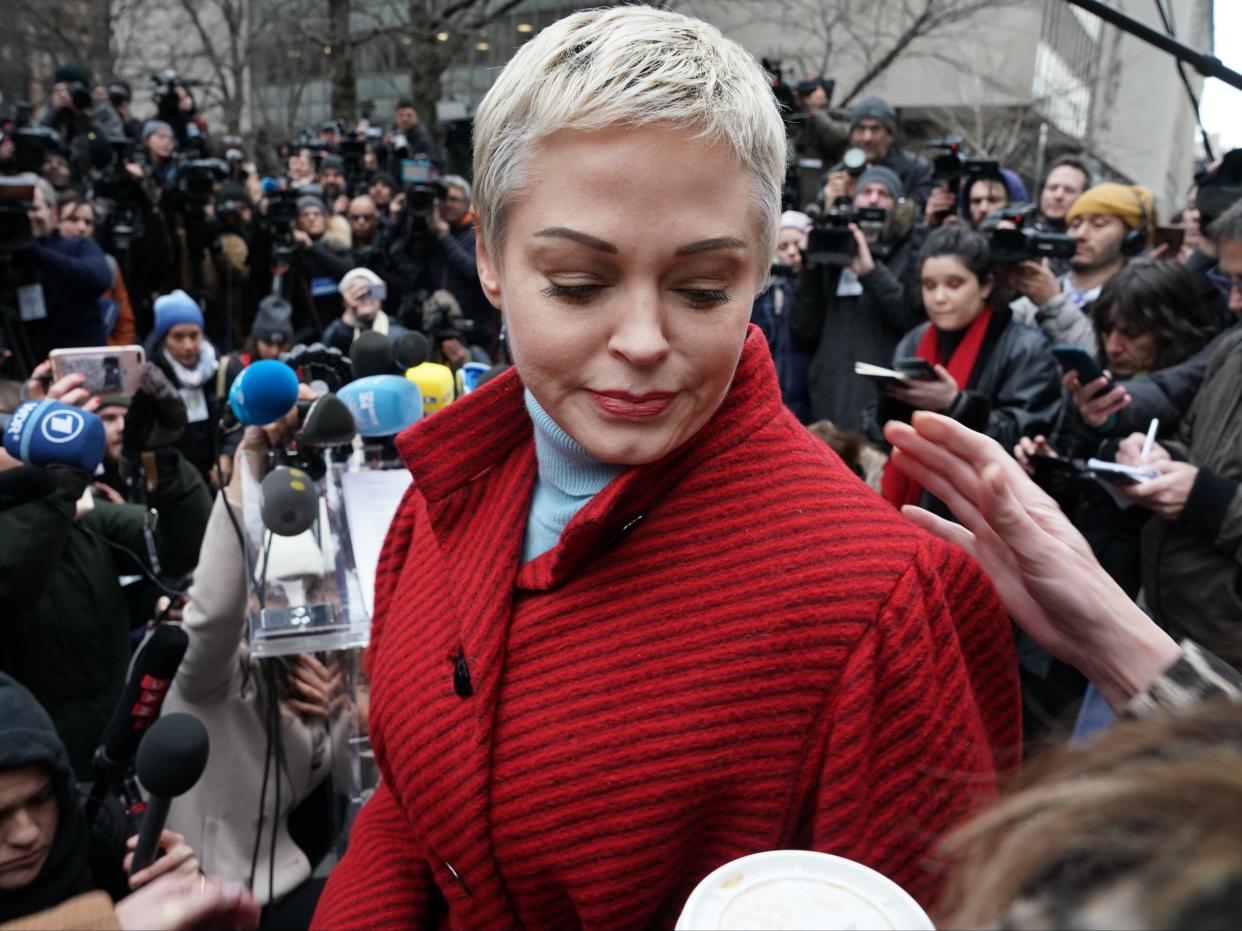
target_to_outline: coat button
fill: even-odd
[[[468,896],[472,897],[473,893],[469,886],[458,872],[448,861],[444,860],[443,864],[456,881],[460,884]]]
[[[460,648],[454,662],[453,683],[455,692],[462,698],[468,698],[472,696],[474,690],[469,668],[463,648]]]

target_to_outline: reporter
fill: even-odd
[[[116,833],[122,815],[105,807],[91,824],[87,821],[65,750],[46,711],[28,690],[6,674],[0,674],[0,922],[11,921],[57,905],[74,896],[97,888],[115,900],[164,876],[199,879],[198,861],[182,836],[166,829],[158,840],[162,855],[132,877],[127,875],[132,855],[124,852],[137,846],[137,834],[122,842]]]

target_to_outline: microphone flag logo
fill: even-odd
[[[62,444],[70,442],[76,438],[81,433],[85,426],[85,419],[79,411],[71,410],[60,410],[46,417],[40,425],[40,430],[44,438],[51,443]]]

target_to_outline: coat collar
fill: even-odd
[[[521,568],[516,579],[518,589],[552,590],[573,576],[593,558],[611,548],[644,520],[662,497],[688,473],[720,453],[731,448],[778,414],[782,402],[770,351],[760,329],[750,325],[733,382],[719,409],[692,439],[653,464],[627,469],[593,498],[566,526],[559,545]],[[509,371],[402,434],[397,438],[397,446],[430,508],[476,482],[511,457],[525,461],[533,479],[533,427],[523,402],[523,387],[515,369]]]

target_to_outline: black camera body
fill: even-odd
[[[958,137],[947,137],[927,144],[930,149],[942,150],[942,154],[936,156],[933,160],[933,184],[938,187],[947,185],[953,192],[958,191],[962,178],[982,177],[1001,178],[999,163],[995,160],[971,158],[966,157],[963,150],[963,141]]]
[[[882,229],[887,220],[887,211],[877,207],[865,207],[852,211],[840,201],[837,207],[820,215],[809,235],[805,255],[807,264],[816,267],[848,265],[857,254],[857,242],[849,226],[852,222],[865,231]]]
[[[15,173],[41,173],[46,155],[59,147],[61,142],[59,134],[51,128],[39,126],[35,127],[17,125],[0,132],[0,141],[11,140],[14,146],[14,153],[11,159],[3,165],[4,171]]]
[[[1073,257],[1077,249],[1077,240],[1073,236],[1041,230],[1034,225],[1033,220],[1037,213],[1035,204],[1009,204],[997,212],[996,222],[1008,221],[1018,228],[993,228],[989,234],[989,247],[992,258],[997,264],[1010,264],[1029,260],[1038,261],[1045,259],[1068,259]]]
[[[437,201],[443,199],[447,194],[447,188],[442,181],[436,178],[408,185],[405,188],[405,207],[411,216],[427,218],[434,209]]]
[[[192,158],[181,162],[178,166],[178,190],[187,202],[196,205],[204,205],[212,200],[217,182],[226,180],[230,173],[229,165],[221,159],[210,159]]]
[[[0,253],[10,253],[29,248],[34,243],[28,212],[34,205],[34,187],[31,182],[8,178],[0,178]]]

